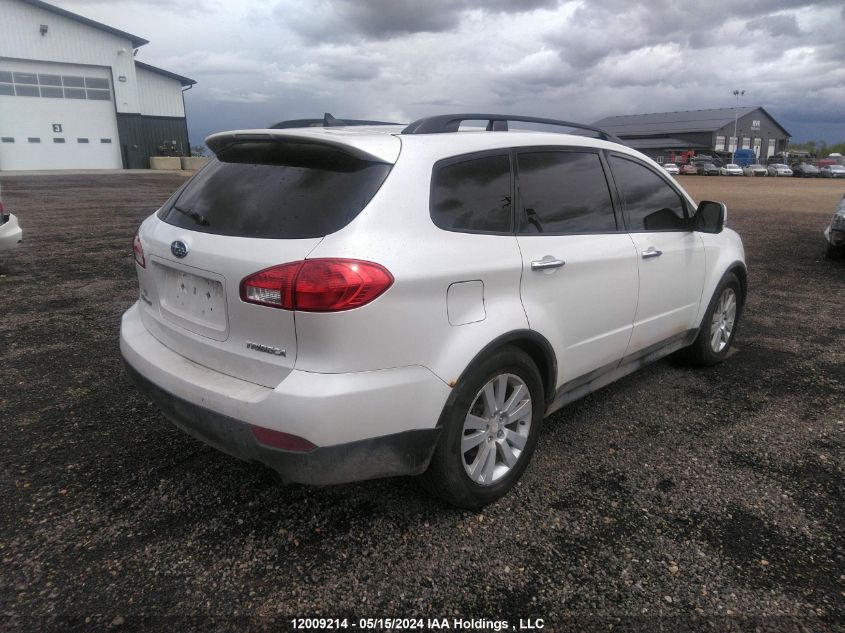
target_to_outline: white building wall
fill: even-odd
[[[113,101],[0,95],[0,171],[15,170],[44,170],[81,168],[96,169],[118,169],[123,166]],[[108,79],[110,75],[108,68],[0,59],[0,70],[59,75],[70,75]],[[61,131],[54,131],[53,125],[61,126]],[[29,138],[40,140],[33,144]],[[53,139],[64,139],[59,144]]]
[[[185,113],[180,81],[140,68],[136,68],[141,114],[147,116],[185,117]]]
[[[110,69],[115,96],[115,104],[118,112],[140,113],[140,105],[132,41],[18,0],[0,0],[0,57],[61,62],[72,62],[76,64],[100,66]],[[49,26],[47,34],[42,36],[39,29],[42,24]],[[120,81],[121,76],[127,80]]]

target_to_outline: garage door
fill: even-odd
[[[106,68],[0,60],[0,170],[115,169],[122,167],[110,73]]]

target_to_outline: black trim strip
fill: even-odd
[[[564,406],[593,392],[633,372],[642,367],[692,344],[698,335],[699,329],[690,329],[638,351],[625,357],[618,362],[611,363],[562,385],[558,388],[553,401],[547,408],[545,415],[548,416]]]

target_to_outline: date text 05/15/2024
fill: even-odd
[[[295,618],[289,621],[294,630],[311,630],[354,629],[366,631],[375,630],[409,631],[442,630],[473,631],[485,630],[494,631],[522,630],[521,631],[539,630],[545,628],[545,621],[541,618],[520,618],[515,624],[505,620],[491,620],[480,618],[467,619],[459,618],[362,618],[358,619],[340,618]]]

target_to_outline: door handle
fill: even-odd
[[[645,259],[657,257],[661,256],[663,253],[663,251],[656,249],[653,245],[646,250],[641,252],[641,256]]]
[[[565,261],[556,259],[543,259],[541,260],[535,260],[531,262],[531,269],[534,271],[539,271],[555,269],[565,266]]]

